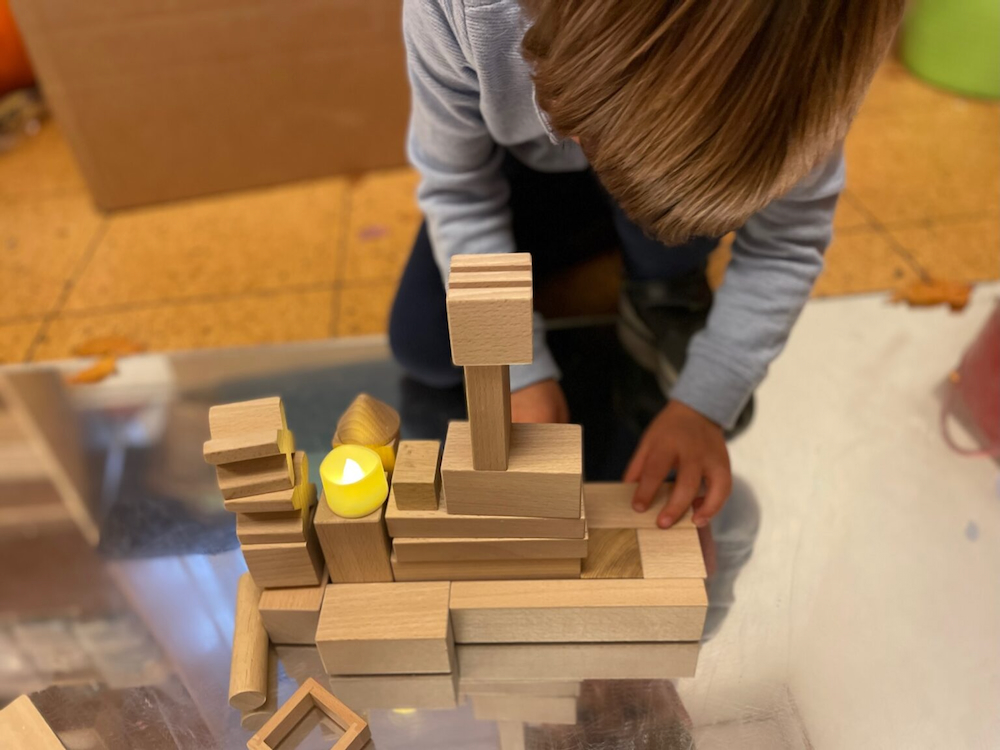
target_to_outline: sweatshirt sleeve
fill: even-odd
[[[435,258],[445,284],[453,254],[514,252],[515,247],[508,204],[509,187],[501,168],[504,152],[491,137],[481,114],[478,78],[463,49],[464,23],[459,2],[442,5],[434,0],[404,0],[403,27],[412,97],[412,105],[407,147],[409,159],[422,176],[416,197],[426,219]],[[511,366],[511,387],[515,390],[548,378],[559,378],[559,372],[545,342],[544,322],[535,314],[534,361],[529,365]]]
[[[842,149],[805,178],[786,195],[757,212],[735,236],[732,257],[704,329],[691,340],[685,365],[671,395],[726,428],[732,427],[747,401],[783,348],[823,266],[823,255],[831,240],[833,217],[845,175]]]

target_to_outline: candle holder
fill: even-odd
[[[388,484],[381,458],[375,451],[360,445],[342,445],[333,449],[324,459],[320,466],[320,473],[326,501],[333,512],[344,518],[359,518],[370,514],[386,501],[388,494]]]

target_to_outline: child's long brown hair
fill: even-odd
[[[905,0],[522,0],[531,24],[522,42],[525,56],[532,65],[538,101],[557,133],[578,138],[599,177],[625,211],[655,236],[669,244],[694,235],[718,236],[743,224],[750,215],[786,191],[830,154],[843,138],[901,18]]]

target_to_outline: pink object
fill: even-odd
[[[947,391],[942,412],[942,423],[945,440],[954,449],[964,454],[1000,456],[1000,304],[999,302],[980,334],[965,353],[958,367],[952,374],[946,386]],[[981,450],[972,450],[960,447],[955,443],[947,429],[947,418],[953,415],[968,426],[981,444]]]

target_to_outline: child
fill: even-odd
[[[567,198],[566,212],[594,174],[608,193],[625,267],[620,334],[625,348],[669,389],[669,403],[646,429],[623,479],[639,483],[632,506],[643,512],[672,469],[677,483],[657,522],[667,528],[693,504],[695,523],[702,527],[723,506],[732,484],[724,431],[733,426],[785,342],[822,266],[844,173],[840,144],[903,13],[902,0],[405,0],[404,27],[413,99],[408,154],[423,178],[417,196],[426,218],[401,281],[390,322],[390,342],[397,358],[415,379],[441,388],[461,382],[461,372],[450,363],[444,284],[452,254],[531,250],[537,266],[572,262],[576,251],[570,238],[536,241],[547,230],[536,203]],[[534,362],[511,369],[512,412],[519,421],[567,421],[568,412],[540,319],[537,315]],[[737,230],[726,277],[713,302],[703,275],[707,256],[722,235]]]

